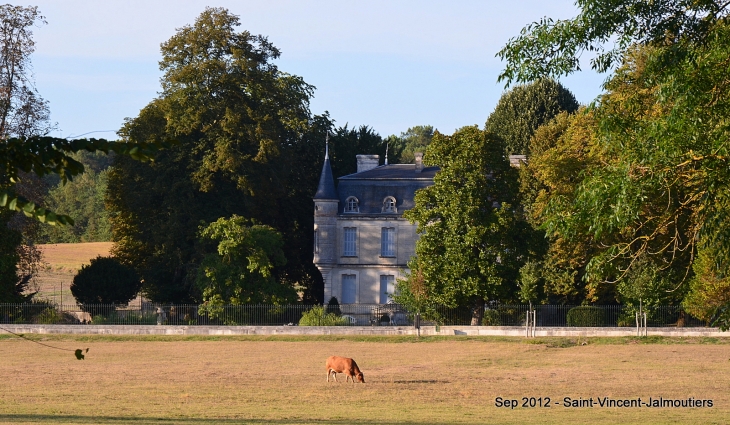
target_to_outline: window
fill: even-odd
[[[343,256],[357,256],[357,228],[344,227],[344,233]]]
[[[395,257],[395,228],[381,228],[381,257]]]
[[[349,213],[355,213],[359,212],[359,201],[356,197],[352,196],[351,196],[346,199],[344,212]]]
[[[385,213],[397,213],[396,202],[395,198],[391,196],[384,198],[382,212]]]
[[[314,253],[317,254],[319,253],[319,242],[318,231],[315,230],[314,233]]]
[[[354,304],[356,301],[356,275],[352,274],[342,274],[342,304]]]
[[[380,275],[380,304],[385,304],[392,300],[391,299],[390,296],[394,294],[394,280],[395,280],[393,275]]]

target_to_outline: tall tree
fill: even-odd
[[[542,19],[525,27],[520,36],[512,38],[497,55],[507,63],[499,77],[499,81],[524,83],[547,77],[559,77],[580,70],[580,59],[583,53],[590,52],[597,54],[590,61],[592,68],[599,72],[605,72],[623,63],[625,54],[635,45],[663,45],[670,46],[678,41],[701,45],[707,40],[713,37],[712,33],[716,24],[726,19],[730,10],[730,4],[724,0],[576,0],[576,5],[580,11],[577,17],[565,20]],[[682,52],[670,49],[661,53],[670,65],[671,58]]]
[[[582,12],[573,20],[553,22],[548,20],[529,26],[521,37],[512,40],[499,54],[509,62],[501,77],[508,82],[568,73],[576,69],[577,55],[584,50],[599,50],[599,55],[592,65],[600,71],[618,64],[622,65],[606,85],[608,92],[596,107],[598,149],[602,158],[601,167],[586,172],[576,188],[573,205],[547,222],[548,226],[564,235],[573,235],[585,228],[595,240],[605,240],[601,252],[590,260],[586,269],[589,277],[619,279],[635,275],[633,269],[649,261],[655,269],[673,273],[675,267],[682,267],[674,287],[681,294],[681,283],[692,275],[691,264],[698,250],[712,250],[717,270],[722,272],[730,259],[730,222],[726,209],[730,179],[727,163],[728,132],[725,118],[730,107],[730,93],[727,81],[727,60],[730,50],[727,16],[729,4],[725,2],[668,0],[654,2],[586,0],[578,2]],[[613,49],[605,51],[603,45],[612,38],[619,41]]]
[[[508,154],[529,154],[529,141],[537,128],[546,123],[563,111],[572,112],[578,110],[578,104],[573,94],[559,83],[551,79],[542,79],[529,84],[517,86],[503,94],[494,110],[487,119],[485,126],[486,130],[495,134],[503,139]]]
[[[464,127],[450,136],[435,133],[423,159],[425,164],[442,168],[435,178],[433,185],[416,193],[414,208],[404,213],[404,217],[418,224],[419,239],[416,244],[416,256],[409,264],[415,275],[422,279],[429,302],[452,306],[470,306],[473,310],[472,324],[480,324],[486,300],[514,300],[519,269],[530,256],[528,251],[533,233],[530,227],[522,218],[518,207],[517,172],[511,167],[500,138],[474,127]]]
[[[182,28],[169,40],[161,45],[162,93],[134,118],[127,121],[120,133],[126,141],[143,141],[169,136],[180,140],[180,145],[159,155],[154,164],[137,164],[121,157],[110,174],[107,201],[112,217],[115,246],[113,253],[137,270],[146,283],[143,290],[154,301],[186,301],[202,299],[194,284],[197,269],[206,252],[198,239],[198,227],[201,221],[209,223],[235,214],[270,226],[284,234],[287,266],[273,270],[278,279],[311,287],[316,281],[318,273],[311,263],[311,197],[315,190],[324,152],[324,136],[332,124],[327,116],[311,117],[308,107],[313,88],[298,77],[281,72],[273,63],[280,53],[265,37],[237,31],[238,17],[221,8],[207,8],[193,24]]]
[[[330,138],[330,159],[333,175],[339,177],[357,172],[356,154],[379,154],[381,163],[384,162],[386,148],[386,144],[380,135],[370,127],[363,125],[356,128],[349,128],[347,124],[343,127],[336,128]]]
[[[433,138],[434,128],[428,124],[424,126],[415,126],[400,134],[399,139],[402,146],[399,161],[401,163],[414,163],[415,159],[414,153],[419,152],[424,153]]]
[[[49,121],[50,112],[47,101],[43,100],[35,87],[30,56],[35,49],[32,27],[38,24],[46,24],[45,18],[41,15],[36,7],[14,6],[8,4],[0,6],[0,18],[2,22],[0,29],[0,137],[4,139],[12,136],[24,137],[47,134],[53,127]]]
[[[283,250],[284,241],[280,233],[269,226],[252,224],[242,217],[234,216],[229,219],[222,218],[201,229],[200,238],[217,242],[217,252],[209,254],[204,258],[198,271],[196,282],[202,292],[203,310],[213,317],[221,316],[224,311],[222,306],[229,304],[234,305],[264,303],[290,303],[296,301],[297,295],[293,287],[276,281],[273,271],[274,267],[283,265],[286,261]]]
[[[0,294],[9,294],[5,300],[16,300],[23,296],[20,288],[24,288],[39,262],[40,254],[30,245],[38,228],[38,221],[53,224],[70,224],[74,221],[69,216],[59,215],[41,206],[46,189],[41,178],[52,173],[59,176],[63,184],[83,172],[83,165],[70,155],[81,150],[124,153],[139,159],[150,159],[150,152],[161,145],[157,143],[138,145],[126,143],[113,143],[103,140],[66,140],[43,136],[54,127],[49,120],[49,105],[39,95],[34,84],[30,56],[36,47],[32,38],[32,26],[46,22],[35,7],[1,5],[0,10],[1,25],[0,32],[0,224],[3,234],[0,255],[3,259],[0,274]]]

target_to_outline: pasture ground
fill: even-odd
[[[113,242],[92,242],[87,243],[45,244],[37,245],[42,254],[42,260],[46,263],[35,278],[35,288],[30,288],[38,293],[37,298],[51,301],[56,303],[75,304],[75,300],[70,291],[70,286],[75,276],[82,266],[90,264],[90,260],[99,256],[108,256]]]
[[[0,423],[27,424],[310,424],[317,423],[340,424],[564,424],[664,423],[701,424],[725,423],[730,415],[730,343],[723,340],[647,338],[542,339],[455,337],[221,337],[167,337],[27,335],[37,341],[63,349],[90,348],[84,361],[76,360],[72,353],[46,347],[0,332]],[[615,399],[712,399],[712,408],[609,408],[596,406],[599,396]],[[364,373],[366,384],[326,382],[325,359],[333,354],[355,358]],[[550,397],[551,408],[495,408],[495,398],[517,399],[521,406],[523,397]],[[594,407],[568,408],[556,404],[565,397],[595,399]]]

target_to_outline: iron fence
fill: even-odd
[[[0,323],[144,325],[256,325],[265,326],[298,325],[304,315],[312,312],[313,305],[227,305],[221,306],[156,304],[144,302],[134,306],[57,304],[46,302],[35,302],[23,304],[0,304]],[[587,306],[553,305],[534,305],[535,325],[541,327],[591,326],[596,327],[636,326],[636,314],[638,306],[621,305]],[[344,325],[373,326],[410,326],[414,325],[415,313],[397,304],[345,304],[337,306],[324,306],[323,314],[331,314],[341,318],[337,323]],[[702,320],[696,316],[706,317],[711,309],[701,308],[687,310],[679,306],[654,306],[641,308],[646,313],[648,327],[709,327],[712,319]],[[530,306],[491,304],[485,307],[478,324],[484,326],[524,326]],[[473,311],[469,308],[451,308],[440,306],[427,309],[420,313],[421,325],[469,325],[473,323]]]

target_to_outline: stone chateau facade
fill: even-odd
[[[379,155],[357,155],[357,173],[338,178],[339,186],[335,187],[329,159],[326,153],[318,188],[314,198],[314,263],[324,277],[324,301],[328,302],[331,297],[336,297],[341,304],[386,304],[394,290],[395,282],[407,272],[407,262],[415,254],[416,226],[402,217],[403,212],[413,207],[415,191],[432,185],[438,167],[423,167],[421,154],[416,154],[416,164],[379,165]]]
[[[318,188],[314,198],[314,263],[324,278],[324,303],[328,302],[333,295],[342,304],[387,304],[394,289],[396,280],[408,272],[407,263],[414,254],[418,227],[402,217],[403,212],[413,207],[415,191],[432,185],[439,167],[423,167],[421,152],[416,154],[415,164],[387,164],[379,166],[379,155],[357,155],[357,173],[338,178],[339,184],[335,187],[329,159],[326,152]],[[511,165],[519,167],[525,156],[510,156]]]

